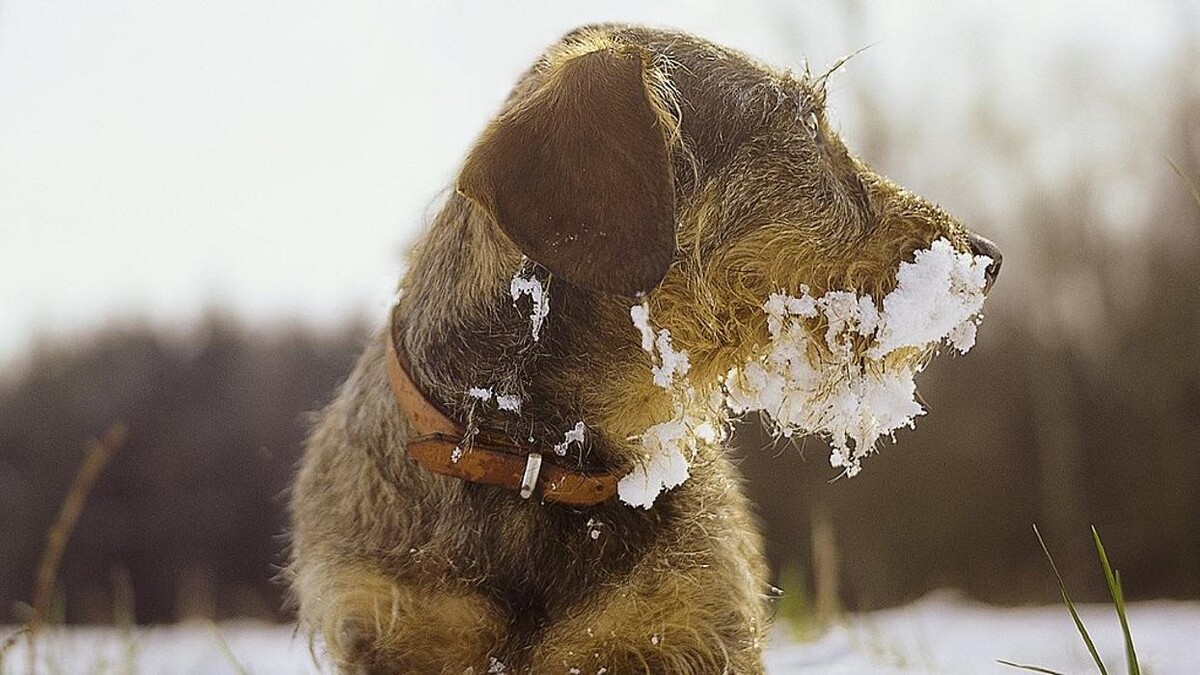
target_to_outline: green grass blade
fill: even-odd
[[[1085,627],[1066,589],[1065,582],[1054,561],[1036,525],[1034,525],[1033,529],[1041,547],[1049,562],[1058,581],[1063,601],[1070,613],[1081,636],[1101,675],[1108,675],[1107,671],[1090,636]]]
[[[1136,655],[1127,618],[1122,588],[1120,582],[1119,573],[1115,573],[1111,567],[1101,540],[1094,525],[1091,529],[1093,538],[1104,573],[1106,582],[1120,621],[1122,632],[1124,637],[1127,666],[1129,675],[1140,675],[1140,669]]]
[[[1037,666],[1016,663],[997,658],[998,663],[1014,668],[1038,673],[1042,673],[1050,675],[1066,675],[1061,672]]]

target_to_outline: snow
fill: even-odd
[[[510,283],[510,294],[515,308],[520,298],[524,295],[529,295],[531,303],[530,326],[531,336],[535,342],[539,341],[541,327],[550,310],[548,292],[544,289],[541,281],[535,277],[531,269],[527,271],[528,266],[528,258],[522,258],[522,262]]]
[[[564,440],[554,446],[554,452],[560,456],[565,456],[568,449],[572,444],[577,444],[581,446],[584,442],[586,429],[585,423],[579,420],[573,428],[564,433]]]
[[[713,391],[698,391],[688,377],[690,362],[686,351],[673,348],[669,329],[653,327],[646,299],[630,308],[630,317],[641,338],[641,346],[651,357],[652,382],[671,393],[676,416],[649,428],[642,434],[643,461],[618,483],[618,495],[626,504],[650,509],[657,495],[682,483],[688,476],[688,461],[697,443],[711,439],[715,430],[726,427],[730,417],[761,410],[781,435],[818,434],[830,439],[830,463],[851,477],[860,472],[862,459],[873,451],[879,439],[914,423],[925,411],[917,400],[915,378],[925,364],[924,356],[945,342],[964,354],[973,346],[985,295],[985,271],[992,259],[956,251],[949,241],[942,237],[898,266],[896,287],[881,300],[882,310],[873,297],[835,288],[816,298],[802,285],[798,297],[774,292],[763,303],[770,338],[746,363],[730,370]]]
[[[938,591],[912,604],[897,608],[847,616],[845,622],[811,643],[796,643],[777,631],[767,655],[768,673],[890,674],[927,673],[1018,674],[1024,672],[999,664],[998,659],[1042,667],[1065,673],[1093,673],[1097,671],[1065,607],[1061,604],[1012,608],[1001,608],[969,601],[950,591]],[[1200,626],[1200,603],[1161,600],[1127,604],[1130,627],[1142,671],[1163,675],[1182,675],[1196,672],[1196,663],[1200,663],[1200,644],[1195,641],[1196,626]],[[1109,672],[1124,672],[1124,644],[1117,618],[1111,605],[1089,604],[1076,606]]]
[[[861,460],[872,451],[880,438],[904,427],[912,427],[924,410],[916,399],[915,377],[925,364],[921,356],[946,341],[962,354],[974,345],[976,326],[983,307],[986,269],[992,259],[956,251],[948,240],[940,238],[927,249],[916,252],[913,263],[902,262],[897,271],[897,287],[883,298],[881,311],[870,296],[834,289],[815,299],[803,285],[799,297],[773,293],[764,304],[771,340],[745,364],[730,371],[725,379],[726,404],[733,414],[762,410],[783,436],[811,433],[827,436],[832,446],[830,463],[852,477],[861,470]],[[814,345],[811,332],[823,318],[825,328],[821,343]]]
[[[975,327],[973,320],[983,308],[986,268],[994,261],[986,256],[976,256],[955,251],[949,241],[943,238],[934,242],[929,250],[917,252],[914,263],[902,263],[897,274],[898,287],[883,299],[883,315],[887,318],[881,324],[871,356],[880,358],[899,348],[937,342],[949,336],[954,346],[963,354],[973,345],[975,331],[971,330],[968,344],[965,326]]]
[[[496,402],[499,409],[516,413],[520,413],[522,401],[519,396],[512,394],[506,394],[496,396]]]
[[[594,540],[599,539],[602,533],[601,528],[605,523],[594,518],[589,518],[586,524],[586,526],[590,538]]]
[[[649,309],[647,304],[644,300],[641,305],[635,305],[631,307],[630,312],[631,318],[635,326],[639,330],[641,337],[641,345],[643,350],[653,355],[654,345],[654,332],[649,323]]]
[[[660,365],[652,367],[653,380],[656,385],[669,390],[677,379],[681,379],[686,376],[690,368],[690,363],[686,351],[676,351],[672,345],[670,332],[664,328],[658,334],[655,343],[660,359]]]
[[[675,383],[685,377],[690,369],[690,362],[686,351],[675,351],[669,330],[664,329],[656,331],[650,324],[648,304],[644,300],[641,304],[632,306],[630,310],[631,319],[641,335],[641,343],[643,350],[650,354],[652,359],[652,373],[654,384],[670,391]]]
[[[491,388],[476,386],[468,388],[468,397],[484,402],[488,402],[494,399],[499,409],[512,412],[519,413],[521,407],[522,401],[520,397],[514,394],[495,394]]]
[[[943,590],[904,607],[846,616],[842,623],[814,640],[802,643],[789,636],[785,626],[777,625],[764,657],[770,675],[959,673],[1012,675],[1020,672],[997,663],[997,658],[1069,673],[1096,672],[1069,616],[1062,604],[1033,607],[1000,608],[972,602]],[[292,626],[243,621],[215,624],[193,622],[168,626],[134,628],[130,634],[111,627],[49,628],[39,640],[39,672],[113,672],[237,674],[243,672],[305,675],[335,672],[316,644],[311,656],[307,639]],[[1190,675],[1200,661],[1200,644],[1194,638],[1200,622],[1200,602],[1160,601],[1130,603],[1127,607],[1132,634],[1143,671],[1163,675]],[[1111,605],[1078,605],[1078,609],[1104,661],[1113,672],[1124,672],[1123,644],[1118,622]],[[27,641],[18,640],[5,655],[0,674],[26,673]],[[488,672],[507,672],[503,662],[490,662]],[[14,632],[16,627],[0,627],[0,639]]]
[[[661,492],[674,488],[686,481],[689,476],[688,459],[685,453],[690,439],[688,425],[680,414],[674,419],[652,426],[642,434],[642,444],[647,452],[648,462],[638,465],[618,482],[618,496],[622,501],[631,506],[649,509]]]
[[[642,347],[651,357],[651,375],[654,383],[671,393],[675,411],[674,418],[649,427],[641,436],[641,444],[645,452],[642,463],[638,464],[618,482],[618,497],[628,505],[649,509],[659,494],[682,484],[689,476],[688,459],[698,438],[693,430],[706,424],[708,429],[712,429],[712,424],[707,422],[694,405],[696,393],[687,380],[690,364],[687,352],[673,348],[670,332],[665,329],[656,330],[651,324],[648,304],[644,298],[641,303],[630,308],[630,318],[640,334]]]

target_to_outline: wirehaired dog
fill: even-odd
[[[761,673],[768,586],[759,533],[720,440],[697,438],[685,483],[659,495],[651,508],[635,508],[613,497],[614,483],[647,458],[639,435],[672,416],[674,401],[649,375],[651,361],[630,321],[630,306],[642,302],[690,358],[689,380],[702,388],[742,361],[767,332],[761,303],[774,290],[850,289],[879,298],[895,286],[897,265],[938,238],[998,258],[998,252],[938,208],[881,177],[852,155],[826,122],[822,79],[769,69],[744,55],[684,33],[605,24],[576,30],[557,43],[525,74],[465,160],[456,187],[411,254],[390,324],[368,348],[311,435],[292,498],[293,536],[289,578],[302,622],[318,635],[343,671],[410,673]]]

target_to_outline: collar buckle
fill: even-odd
[[[532,494],[537,484],[541,469],[542,459],[542,455],[536,452],[532,452],[527,455],[525,467],[520,486],[519,495],[524,499],[528,499]]]

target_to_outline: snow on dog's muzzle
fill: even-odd
[[[653,381],[672,394],[676,417],[652,426],[640,435],[645,459],[620,481],[617,493],[626,504],[649,509],[659,494],[686,482],[697,444],[721,439],[731,417],[753,411],[761,412],[781,435],[816,434],[828,438],[832,447],[831,464],[853,477],[880,438],[913,423],[925,411],[916,399],[915,377],[941,345],[948,344],[964,354],[974,345],[986,291],[999,266],[990,256],[959,252],[943,237],[898,266],[896,287],[880,301],[852,291],[834,290],[815,298],[804,285],[797,296],[773,292],[763,305],[769,336],[766,344],[757,346],[748,361],[730,370],[717,385],[701,390],[689,379],[690,362],[686,351],[674,349],[669,331],[651,326],[647,302],[631,307],[631,318],[641,335],[643,349],[651,355]]]
[[[815,298],[802,286],[799,297],[773,293],[764,305],[771,339],[746,364],[731,371],[724,380],[725,402],[732,412],[762,411],[783,436],[811,433],[827,437],[832,445],[831,464],[852,477],[861,470],[861,459],[871,452],[879,438],[913,423],[925,411],[915,398],[915,375],[923,369],[927,356],[945,342],[964,354],[973,346],[986,291],[997,267],[990,256],[958,252],[944,237],[916,254],[912,263],[900,263],[896,287],[879,303],[850,291],[831,291]]]

